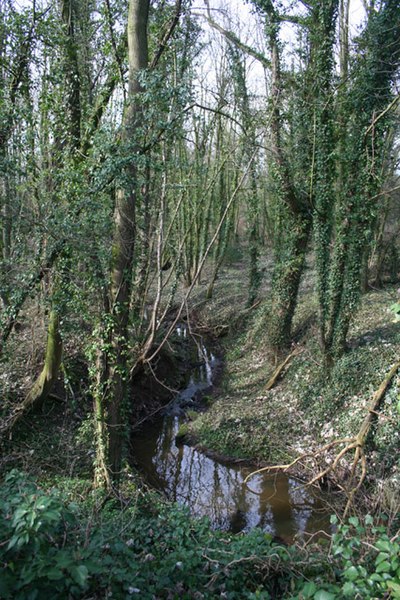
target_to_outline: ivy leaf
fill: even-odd
[[[354,566],[349,567],[344,573],[345,578],[351,582],[356,580],[358,578],[359,574],[357,568]]]
[[[382,552],[380,552],[376,558],[375,560],[375,564],[378,565],[385,560],[387,560],[389,557],[388,553]]]
[[[310,598],[312,598],[317,590],[316,585],[312,582],[307,582],[302,588],[301,593],[301,597],[305,599]]]
[[[372,525],[373,523],[373,517],[369,514],[367,514],[365,518],[365,524],[368,525]]]
[[[390,564],[388,561],[383,561],[378,565],[376,569],[376,573],[388,572],[391,569]]]
[[[392,549],[391,546],[390,542],[387,540],[378,540],[375,542],[375,546],[381,551],[390,553]]]
[[[320,590],[315,594],[314,599],[315,600],[335,600],[335,598],[337,598],[336,594],[324,590]]]
[[[388,587],[391,591],[391,597],[397,600],[399,600],[400,598],[400,584],[393,581],[390,581],[386,583]]]
[[[356,589],[353,582],[349,581],[345,583],[342,589],[344,595],[347,596],[355,597],[355,589]]]
[[[71,575],[74,580],[79,586],[83,587],[85,584],[88,577],[88,570],[85,565],[81,565],[79,566],[73,566],[71,569]]]

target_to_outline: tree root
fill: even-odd
[[[50,314],[49,321],[45,362],[42,370],[23,402],[17,406],[13,412],[0,423],[0,435],[3,435],[10,431],[14,426],[30,409],[44,401],[51,393],[57,378],[62,358],[62,340],[59,331],[59,320],[56,312],[53,309]]]
[[[326,444],[314,452],[304,453],[299,456],[290,463],[265,467],[252,472],[245,479],[245,484],[253,476],[262,472],[275,472],[279,471],[286,472],[293,468],[296,464],[303,462],[307,458],[315,459],[322,455],[326,455],[331,449],[341,445],[345,445],[336,455],[333,461],[326,467],[322,469],[304,485],[310,486],[323,479],[327,476],[334,473],[343,457],[354,451],[354,455],[350,471],[350,476],[346,487],[338,485],[347,494],[347,502],[344,513],[344,517],[348,514],[355,496],[366,478],[367,470],[367,459],[365,453],[365,447],[372,424],[377,415],[382,400],[387,390],[400,367],[399,360],[390,370],[372,397],[367,409],[367,413],[363,420],[358,432],[354,437],[338,439]],[[280,373],[291,357],[293,352],[277,369],[270,381]],[[357,467],[360,467],[360,473],[357,482],[355,478]]]
[[[277,367],[265,386],[265,390],[269,390],[273,388],[279,380],[282,373],[284,369],[293,357],[301,353],[303,349],[295,348]]]

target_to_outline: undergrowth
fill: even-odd
[[[296,342],[302,351],[288,365],[281,381],[269,392],[264,388],[275,367],[262,334],[264,316],[262,307],[252,315],[252,324],[247,322],[245,330],[237,330],[226,339],[225,369],[220,394],[208,412],[191,424],[191,433],[200,445],[209,447],[219,453],[267,461],[271,464],[287,463],[301,453],[314,451],[322,445],[336,439],[355,436],[365,416],[368,403],[390,368],[398,359],[400,348],[400,326],[394,322],[390,307],[397,293],[393,286],[386,289],[369,293],[363,297],[359,312],[350,329],[348,350],[337,362],[329,375],[326,371],[319,343],[315,297],[309,290],[300,297],[294,323],[294,331],[299,333]],[[400,471],[398,448],[400,440],[400,378],[396,377],[381,406],[368,446],[371,479],[376,491],[383,481],[390,480],[390,488],[397,482]]]
[[[399,542],[396,536],[390,539],[383,525],[376,525],[369,515],[363,523],[353,516],[343,525],[336,522],[337,529],[327,550],[322,547],[286,547],[274,542],[271,536],[257,529],[243,536],[212,531],[207,520],[192,520],[184,509],[165,504],[153,494],[141,494],[132,486],[130,500],[108,499],[99,492],[88,493],[83,481],[71,486],[69,479],[64,490],[51,488],[46,491],[22,472],[11,471],[0,486],[0,560],[2,575],[0,579],[0,597],[5,600],[67,599],[137,598],[146,599],[203,599],[214,598],[237,599],[333,600],[342,598],[363,599],[400,598]],[[81,500],[79,490],[84,485],[86,498]]]

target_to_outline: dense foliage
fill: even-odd
[[[388,592],[392,598],[400,598],[399,541],[388,537],[384,526],[374,524],[372,517],[366,516],[364,524],[354,517],[344,524],[338,524],[332,539],[328,555],[283,546],[258,529],[240,537],[211,531],[207,520],[191,520],[182,508],[167,506],[154,496],[138,495],[132,486],[132,498],[122,507],[118,500],[111,500],[94,493],[87,501],[68,501],[68,496],[74,495],[76,500],[79,486],[61,492],[54,488],[45,491],[23,473],[11,471],[0,489],[0,561],[2,565],[0,592],[3,599],[33,600],[48,596],[55,598],[168,598],[204,599],[217,597],[233,599],[280,598],[290,600],[332,600],[342,598],[381,598]]]
[[[241,257],[239,286],[246,298],[240,325],[233,296],[230,317],[212,327],[198,320],[198,331],[211,330],[216,335],[247,327],[236,360],[249,348],[262,348],[258,396],[265,402],[265,374],[278,365],[277,382],[297,342],[304,351],[292,373],[301,411],[277,410],[279,433],[311,428],[310,419],[317,417],[321,445],[329,430],[355,426],[349,437],[357,456],[348,481],[363,471],[349,498],[359,491],[365,476],[366,452],[373,451],[391,485],[397,485],[397,391],[388,392],[391,407],[375,429],[382,406],[366,404],[367,391],[390,367],[393,372],[380,400],[398,370],[391,351],[377,359],[348,336],[363,293],[372,285],[398,281],[400,261],[398,205],[400,14],[397,0],[366,1],[357,34],[350,33],[350,0],[252,0],[250,14],[257,32],[249,45],[229,14],[207,3],[200,13],[190,0],[71,0],[23,2],[0,0],[0,344],[1,376],[0,441],[8,450],[26,434],[10,435],[30,411],[46,405],[50,396],[68,406],[69,444],[72,448],[77,420],[85,419],[86,436],[80,447],[94,488],[85,502],[67,488],[44,490],[39,483],[9,468],[13,461],[25,468],[25,454],[0,463],[3,480],[0,490],[0,596],[6,599],[75,598],[263,598],[312,599],[400,597],[399,534],[391,536],[369,516],[337,525],[328,549],[286,548],[258,530],[242,537],[213,532],[206,521],[191,521],[186,513],[126,483],[125,471],[128,442],[138,403],[145,417],[161,408],[145,386],[151,381],[166,389],[180,378],[160,375],[160,364],[178,372],[173,336],[183,314],[194,337],[190,321],[213,299],[223,267]],[[273,457],[267,419],[261,435],[254,406],[235,420],[228,405],[226,419],[208,426],[210,443],[230,440],[233,455],[257,446],[258,457]],[[312,312],[302,319],[298,304],[299,291],[308,286],[316,294]],[[385,310],[399,322],[400,304],[391,299]],[[363,437],[356,434],[361,411],[367,412]],[[351,404],[361,390],[364,399],[355,412]],[[304,278],[307,267],[314,273],[311,285]],[[337,419],[339,404],[350,409]],[[190,299],[204,285],[197,304]],[[255,326],[247,326],[259,305]]]

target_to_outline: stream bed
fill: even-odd
[[[246,475],[256,469],[236,462],[222,462],[208,456],[194,447],[176,441],[176,436],[182,423],[186,422],[186,411],[198,407],[201,396],[212,388],[214,376],[220,365],[219,359],[202,342],[197,344],[198,361],[191,374],[188,384],[160,414],[156,419],[146,422],[132,436],[132,460],[145,477],[148,484],[164,493],[168,499],[189,507],[191,514],[197,516],[207,516],[214,528],[236,532],[247,531],[257,526],[289,543],[297,536],[319,532],[318,536],[331,530],[329,519],[330,513],[328,502],[315,495],[307,488],[302,487],[301,483],[285,474],[257,474],[245,485],[244,480]],[[185,327],[179,327],[176,334],[187,337],[187,331]]]

